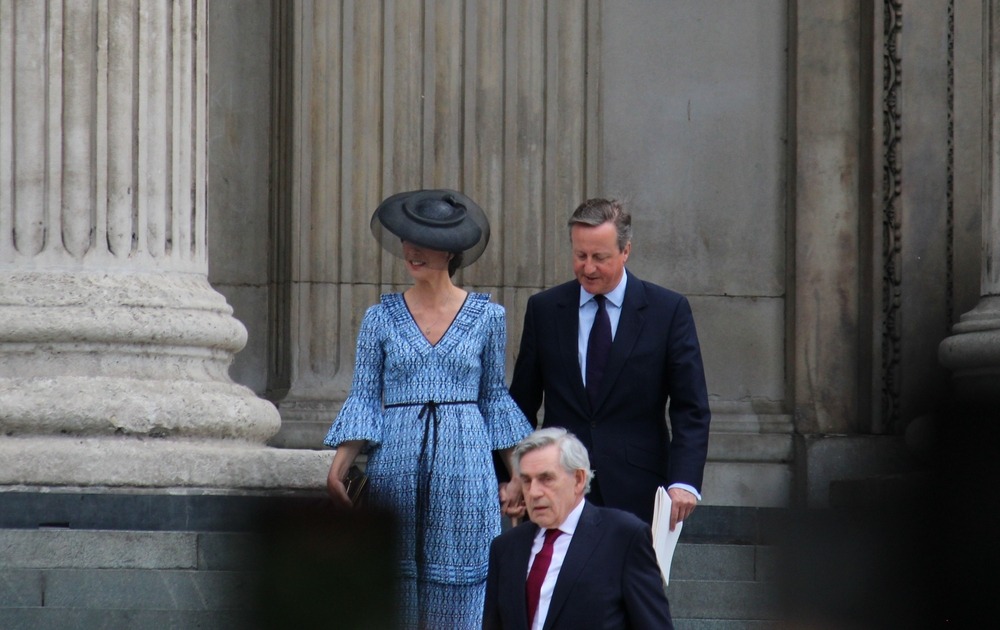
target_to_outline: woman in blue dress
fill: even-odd
[[[532,428],[508,393],[505,381],[506,327],[503,307],[489,302],[488,294],[466,292],[452,283],[453,272],[480,257],[490,236],[486,216],[471,199],[453,190],[423,190],[394,195],[382,202],[372,217],[371,229],[383,247],[403,259],[414,284],[402,294],[387,294],[365,313],[359,333],[351,392],[324,441],[337,449],[326,483],[335,505],[350,506],[343,480],[359,452],[368,453],[369,499],[373,506],[391,509],[397,516],[400,533],[399,614],[404,627],[426,629],[480,629],[490,542],[500,531],[501,509],[492,453],[497,450],[509,470],[509,452]],[[522,497],[517,477],[502,491],[505,512],[516,513]]]

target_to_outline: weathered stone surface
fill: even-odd
[[[705,505],[728,506],[785,507],[791,504],[792,479],[791,468],[785,463],[751,463],[710,461],[706,464],[702,493]]]
[[[26,530],[0,529],[0,566],[10,569],[35,569],[69,567],[80,568],[151,569],[198,569],[197,533],[189,532],[96,531],[51,529]]]
[[[228,370],[234,354],[246,344],[246,328],[232,316],[232,309],[207,281],[206,218],[206,141],[207,13],[198,1],[141,7],[129,2],[83,8],[72,4],[49,15],[45,2],[0,8],[3,55],[0,77],[6,99],[0,117],[0,153],[3,157],[0,211],[0,434],[7,437],[51,435],[231,439],[262,444],[279,429],[280,419],[274,406],[230,379]],[[39,484],[53,475],[31,464],[5,483]],[[98,457],[97,465],[112,468],[108,459]]]
[[[225,437],[263,442],[277,431],[280,419],[272,404],[256,397],[248,388],[231,382],[227,372],[232,356],[246,342],[246,332],[223,297],[212,289],[202,274],[183,274],[30,271],[0,272],[0,416],[0,431],[5,435],[59,434],[90,435],[140,435],[162,437]]]
[[[752,581],[756,579],[755,554],[757,549],[755,545],[707,544],[685,544],[677,546],[671,564],[671,581],[687,579],[739,581]]]
[[[0,609],[6,608],[40,606],[42,602],[42,572],[35,570],[12,569],[0,571]]]
[[[914,468],[915,462],[908,452],[903,439],[895,436],[804,436],[798,454],[803,472],[799,482],[806,495],[799,502],[814,508],[829,508],[830,485],[833,480],[858,479],[880,475],[910,471]]]
[[[7,630],[36,630],[40,628],[71,628],[75,630],[111,630],[155,628],[159,630],[190,630],[194,628],[206,630],[249,630],[254,628],[254,611],[224,610],[150,610],[128,609],[83,609],[42,607],[0,608],[0,626]]]
[[[939,358],[942,365],[951,371],[957,392],[963,402],[994,411],[1000,408],[1000,296],[985,296],[973,310],[964,314],[952,330],[953,334],[942,341],[939,347]]]
[[[77,438],[61,436],[0,437],[0,487],[59,487],[253,489],[263,490],[308,489],[322,490],[334,451],[278,449],[236,440],[195,440],[110,437]]]

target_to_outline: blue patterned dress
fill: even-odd
[[[358,337],[356,363],[351,392],[324,441],[331,447],[350,440],[367,440],[371,504],[391,509],[398,515],[401,538],[400,612],[405,628],[450,629],[480,628],[490,541],[500,533],[500,513],[491,451],[512,447],[532,429],[508,393],[504,370],[506,336],[504,308],[489,302],[489,295],[471,292],[449,328],[435,346],[428,342],[413,319],[401,294],[387,294],[366,312]]]

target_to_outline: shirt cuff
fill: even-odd
[[[668,489],[673,488],[678,488],[687,491],[691,493],[696,497],[698,501],[702,501],[702,497],[698,491],[693,487],[687,484],[681,483],[675,483],[668,486]]]

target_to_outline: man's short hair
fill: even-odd
[[[586,201],[576,208],[568,222],[569,229],[572,233],[572,227],[577,224],[596,227],[610,221],[615,226],[619,251],[623,251],[632,238],[631,216],[624,206],[624,202],[614,199],[594,198]]]
[[[561,427],[551,427],[537,430],[525,437],[515,446],[512,457],[513,468],[516,474],[520,475],[520,460],[526,453],[552,445],[557,445],[560,452],[560,464],[566,472],[572,475],[578,470],[583,470],[586,475],[584,494],[590,491],[591,481],[594,475],[590,467],[589,455],[586,448],[576,436]]]

